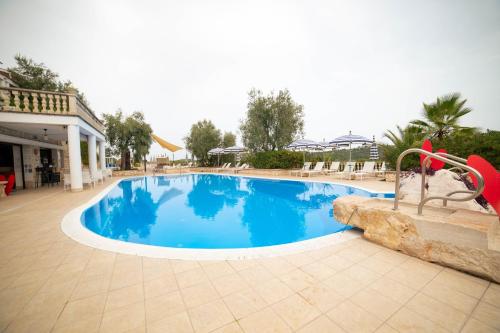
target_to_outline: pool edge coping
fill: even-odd
[[[315,250],[361,237],[361,232],[353,229],[341,231],[328,235],[291,243],[276,245],[251,248],[223,249],[209,249],[177,248],[133,243],[107,238],[97,234],[84,227],[80,218],[84,211],[99,201],[123,180],[147,177],[169,176],[167,174],[156,175],[130,176],[121,178],[114,181],[85,203],[74,208],[65,215],[61,222],[61,229],[65,235],[77,242],[93,248],[125,254],[156,258],[184,260],[239,260],[265,258],[294,254],[306,251]],[[180,174],[169,174],[174,175],[208,174],[251,178],[315,182],[352,187],[372,193],[384,194],[393,192],[375,191],[362,187],[321,180],[308,180],[278,177],[271,177],[246,175],[197,172],[188,172]]]

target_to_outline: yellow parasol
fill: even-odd
[[[153,140],[155,140],[159,145],[175,154],[176,151],[182,150],[183,148],[170,143],[163,139],[159,137],[154,134],[150,135],[152,136]]]

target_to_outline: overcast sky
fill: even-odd
[[[83,91],[97,114],[113,112],[119,107],[128,113],[141,109],[156,134],[178,145],[184,145],[183,140],[193,123],[204,118],[212,120],[222,131],[237,131],[246,110],[248,91],[253,87],[266,91],[288,88],[296,102],[304,105],[306,138],[316,140],[331,139],[349,132],[381,139],[384,131],[420,116],[422,102],[430,102],[438,96],[457,91],[462,93],[474,111],[464,118],[464,125],[500,130],[500,0],[351,1],[234,1],[102,1],[46,1],[0,0],[0,59],[5,67],[13,65],[13,55],[20,53],[46,65]],[[156,144],[153,153],[162,152]]]

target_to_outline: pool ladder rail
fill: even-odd
[[[418,215],[422,215],[423,207],[426,203],[432,200],[443,200],[443,207],[446,207],[448,201],[456,201],[460,202],[472,200],[481,195],[484,189],[484,179],[480,173],[475,169],[467,165],[466,164],[467,160],[447,153],[434,153],[418,148],[412,148],[406,150],[400,154],[397,160],[396,167],[395,197],[394,202],[394,210],[398,210],[399,202],[401,170],[401,163],[405,156],[413,153],[422,154],[427,156],[423,162],[421,172],[422,178],[421,178],[420,201],[418,205]],[[433,196],[425,197],[426,173],[427,167],[429,166],[431,158],[441,161],[454,166],[454,167],[449,170],[456,169],[461,170],[467,173],[471,173],[476,177],[478,185],[474,191],[465,190],[453,191],[448,193],[444,196]],[[459,193],[467,193],[471,195],[458,198],[451,196]]]

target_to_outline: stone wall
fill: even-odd
[[[431,207],[424,207],[424,215],[418,215],[416,204],[401,203],[399,210],[393,211],[393,200],[351,196],[347,196],[336,199],[333,204],[335,217],[339,222],[357,227],[364,230],[364,237],[383,246],[417,257],[424,260],[441,264],[498,282],[500,282],[500,224],[498,216],[469,210]]]

